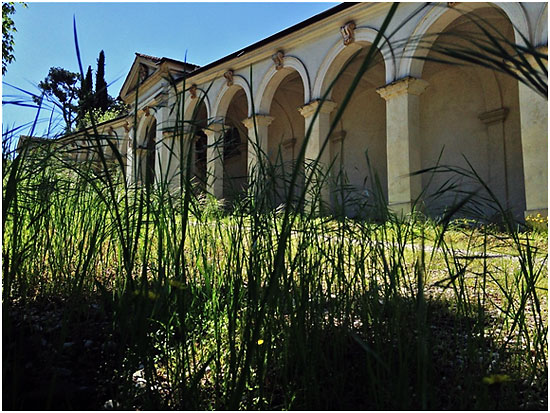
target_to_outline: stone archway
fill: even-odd
[[[393,76],[394,66],[389,47],[382,50],[377,50],[373,57],[369,70],[364,74],[334,129],[325,150],[324,162],[331,166],[330,177],[330,202],[334,212],[345,215],[358,216],[373,213],[372,209],[387,200],[386,111],[384,101],[377,95],[377,88],[384,85],[389,77]],[[345,47],[341,41],[329,51],[319,70],[313,92],[315,96],[325,96],[333,106],[328,117],[329,124],[333,124],[337,113],[361,65],[367,56],[371,43],[365,39],[373,41],[377,33],[371,29],[363,28],[356,30],[355,41]]]
[[[232,71],[228,71],[225,77],[225,83],[222,87],[215,102],[213,110],[214,117],[212,122],[205,131],[208,143],[207,156],[208,163],[207,172],[210,191],[218,198],[234,199],[240,197],[246,190],[247,185],[248,133],[242,122],[253,111],[249,84],[241,75],[234,75]]]
[[[263,152],[265,163],[264,173],[268,175],[262,179],[267,186],[265,191],[271,196],[271,203],[275,206],[287,202],[289,195],[291,178],[297,167],[298,179],[293,190],[296,194],[302,189],[304,180],[303,171],[303,164],[297,164],[298,154],[304,144],[305,128],[304,120],[299,111],[309,97],[309,75],[303,65],[298,59],[290,57],[282,57],[278,68],[275,66],[270,69],[260,84],[258,98],[260,115],[255,116],[256,129],[262,143],[257,150]],[[250,136],[255,136],[255,131],[253,123],[250,119],[247,123]]]
[[[156,142],[157,140],[157,121],[155,117],[149,114],[148,108],[145,115],[141,119],[137,135],[135,157],[135,168],[134,172],[137,184],[152,185],[155,181],[156,170],[157,164]]]
[[[496,197],[501,206],[520,217],[525,209],[525,204],[519,99],[517,81],[510,77],[481,67],[463,67],[441,64],[430,60],[414,59],[411,65],[412,74],[420,75],[429,85],[419,98],[420,124],[420,169],[431,168],[437,164],[474,170],[480,179],[469,178],[459,173],[423,174],[421,184],[426,206],[426,211],[437,216],[468,193],[476,193],[476,197],[464,210],[464,215],[490,217],[498,213],[499,208],[492,198]],[[433,28],[440,28],[439,36],[435,37],[430,50],[419,51],[428,59],[435,58],[437,48],[449,42],[443,34],[464,32],[473,33],[480,30],[468,17],[449,10],[433,22],[433,27],[426,29],[431,32]],[[514,41],[514,28],[504,13],[495,7],[478,5],[472,13],[493,25],[503,36]],[[461,39],[453,37],[453,47],[461,47]],[[484,190],[484,184],[490,188],[491,195]],[[441,188],[450,188],[446,192]]]

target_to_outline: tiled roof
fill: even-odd
[[[145,58],[146,59],[151,60],[155,62],[159,62],[163,59],[161,58],[144,54],[136,52],[135,51],[135,55],[139,57]]]

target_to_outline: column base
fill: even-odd
[[[540,209],[533,209],[524,211],[524,216],[525,218],[530,217],[535,217],[539,214],[543,217],[548,217],[548,208],[542,208]]]
[[[413,201],[408,201],[410,202],[403,202],[389,203],[388,205],[388,209],[392,212],[399,217],[399,216],[403,216],[408,215],[412,212]]]

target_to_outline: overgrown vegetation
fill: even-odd
[[[93,133],[86,137],[95,157],[87,162],[72,161],[69,143],[53,142],[37,151],[25,151],[3,163],[3,392],[5,408],[274,409],[547,409],[547,229],[531,231],[512,219],[494,198],[493,209],[502,211],[500,226],[455,218],[473,197],[468,195],[437,219],[428,219],[418,211],[403,219],[391,213],[380,196],[364,207],[373,214],[362,220],[318,214],[320,190],[325,172],[320,165],[309,165],[320,173],[292,171],[284,204],[274,209],[269,176],[279,169],[262,155],[247,194],[229,206],[198,190],[183,144],[174,157],[182,172],[175,184],[167,182],[139,185],[126,180],[123,156],[115,156],[114,167],[105,156],[106,148],[116,153],[116,140]],[[171,132],[186,145],[202,125],[197,118],[185,119],[181,92],[172,111],[177,120]],[[378,37],[356,77],[363,76],[382,37]],[[316,182],[298,191],[295,184],[300,180]],[[392,19],[393,6],[381,30]],[[296,162],[304,162],[304,147]]]

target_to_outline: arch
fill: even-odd
[[[525,13],[520,5],[516,3],[461,3],[452,8],[439,5],[435,5],[428,11],[415,28],[410,36],[408,41],[403,50],[397,74],[399,79],[408,76],[420,78],[425,61],[416,57],[425,57],[431,49],[431,45],[437,40],[438,36],[428,39],[419,48],[419,40],[424,39],[426,34],[431,33],[440,33],[454,21],[465,14],[481,8],[485,8],[489,7],[501,10],[511,23],[514,29],[515,39],[516,43],[523,43],[520,33],[525,35],[529,40],[529,27]]]
[[[134,180],[141,183],[152,183],[155,178],[158,164],[157,155],[157,132],[158,122],[156,117],[150,111],[150,109],[145,109],[145,113],[141,115],[135,137],[136,141],[136,151],[132,155],[135,166],[133,166],[135,175]],[[154,129],[148,129],[153,126],[154,124]]]
[[[534,45],[537,47],[541,47],[546,46],[547,48],[548,42],[548,13],[547,9],[549,4],[545,3],[535,28],[534,35]]]
[[[313,99],[320,99],[329,82],[336,76],[341,66],[333,64],[338,58],[342,63],[349,59],[353,54],[362,48],[364,44],[368,43],[372,44],[378,34],[378,30],[368,27],[360,27],[355,30],[355,41],[346,47],[341,40],[335,43],[326,55],[318,70],[312,92]],[[386,83],[393,81],[395,77],[395,59],[390,44],[385,37],[382,46],[379,50],[382,55],[384,62],[386,77]]]
[[[243,76],[234,74],[233,79],[233,84],[229,86],[225,83],[218,94],[210,115],[217,118],[226,116],[229,105],[236,92],[241,88],[244,90],[247,100],[248,112],[248,116],[252,116],[252,102],[250,86],[247,80]],[[226,79],[221,79],[224,83]]]
[[[288,55],[284,57],[282,69],[277,70],[275,66],[271,66],[260,83],[256,97],[256,102],[260,102],[258,113],[267,114],[274,95],[279,85],[286,76],[293,68],[300,75],[304,89],[304,105],[311,101],[311,89],[309,73],[301,60],[293,56]]]
[[[211,109],[210,100],[208,95],[202,88],[197,88],[198,93],[199,92],[195,98],[192,98],[190,94],[187,91],[186,94],[184,112],[184,120],[187,120],[191,118],[196,105],[200,102],[204,103],[206,110],[207,114],[207,118],[210,118],[211,114]]]
[[[515,42],[520,45],[526,45],[521,35],[525,36],[532,44],[535,39],[532,38],[531,28],[528,21],[526,13],[521,3],[513,2],[515,3],[501,2],[493,3],[504,12],[510,21],[514,29]]]
[[[154,122],[156,122],[156,118],[153,114],[147,115],[143,114],[140,119],[137,129],[137,132],[135,136],[136,140],[136,148],[144,144],[145,144],[145,140],[147,136],[147,128]]]

